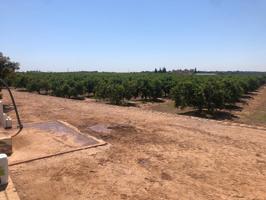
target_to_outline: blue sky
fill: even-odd
[[[251,70],[266,71],[266,0],[149,0],[29,0],[25,1],[19,0],[0,0],[0,17],[1,21],[0,42],[0,51],[21,63],[21,70],[64,71],[92,70],[105,71],[133,71],[152,70],[156,67],[166,67],[170,70],[176,68],[192,68],[196,67],[201,70]]]

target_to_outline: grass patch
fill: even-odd
[[[249,118],[254,121],[254,120],[259,122],[262,123],[266,124],[266,113],[264,112],[259,112],[255,113]]]

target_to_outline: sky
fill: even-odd
[[[33,70],[50,71],[108,71],[125,72],[154,70],[154,68],[165,67],[169,70],[175,69],[194,68],[201,70],[215,70],[224,71],[229,70],[266,71],[266,0],[123,0],[0,0],[0,51],[21,64],[21,71]]]

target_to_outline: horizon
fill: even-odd
[[[204,0],[199,2],[195,0],[183,1],[141,0],[131,0],[127,1],[117,0],[86,1],[82,0],[65,2],[61,0],[30,0],[26,2],[16,0],[11,2],[2,1],[0,5],[1,10],[0,17],[5,31],[1,32],[0,42],[1,46],[0,52],[21,64],[20,71],[46,71],[56,72],[79,71],[128,72],[152,71],[156,68],[165,67],[169,70],[178,69],[191,69],[196,68],[200,71],[245,71],[266,72],[265,56],[266,52],[266,39],[264,35],[266,31],[266,1],[260,0],[251,1],[247,0],[238,0],[234,1],[224,0]]]
[[[90,71],[86,70],[76,71],[51,71],[33,70],[28,70],[24,71],[20,70],[17,70],[17,72],[30,73],[68,73],[77,73],[81,72],[88,73],[154,73],[155,68],[154,70],[147,71],[149,70],[139,71],[134,71],[126,72],[120,71],[122,72],[112,71]],[[225,71],[221,70],[198,70],[197,68],[197,73],[215,73],[213,72],[220,73],[239,73],[237,72],[244,73],[266,73],[266,69],[265,71],[256,71],[248,70],[244,71],[240,70],[231,71],[229,70]],[[160,73],[174,73],[174,71],[182,70],[181,71],[187,70],[189,71],[194,69],[190,68],[183,68],[185,69],[178,68],[171,70],[167,70],[167,68],[165,69],[168,71],[164,72],[157,72]],[[156,68],[157,70],[159,69],[157,68]]]

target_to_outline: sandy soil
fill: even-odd
[[[262,125],[266,126],[266,86],[265,86],[261,88],[247,99],[247,104],[244,104],[243,109],[242,111],[237,111],[233,113],[239,117],[240,118],[235,120],[237,121],[244,122],[244,123]]]
[[[223,199],[266,199],[266,131],[250,128],[223,124],[215,121],[155,112],[133,108],[122,107],[100,104],[93,102],[78,101],[21,92],[14,92],[24,122],[31,122],[53,120],[64,120],[76,126],[83,132],[104,140],[110,143],[111,147],[96,153],[89,151],[82,151],[11,167],[10,169],[13,181],[22,200],[51,199],[142,199]],[[103,128],[97,130],[94,126]]]
[[[48,121],[50,122],[32,123],[24,124],[23,132],[17,136],[12,139],[12,146],[13,152],[11,156],[9,156],[9,165],[14,165],[18,163],[27,162],[30,160],[43,158],[44,157],[49,157],[51,156],[74,151],[85,148],[89,148],[106,144],[106,142],[97,139],[92,137],[88,137],[84,135],[67,124],[61,122],[55,121]]]

